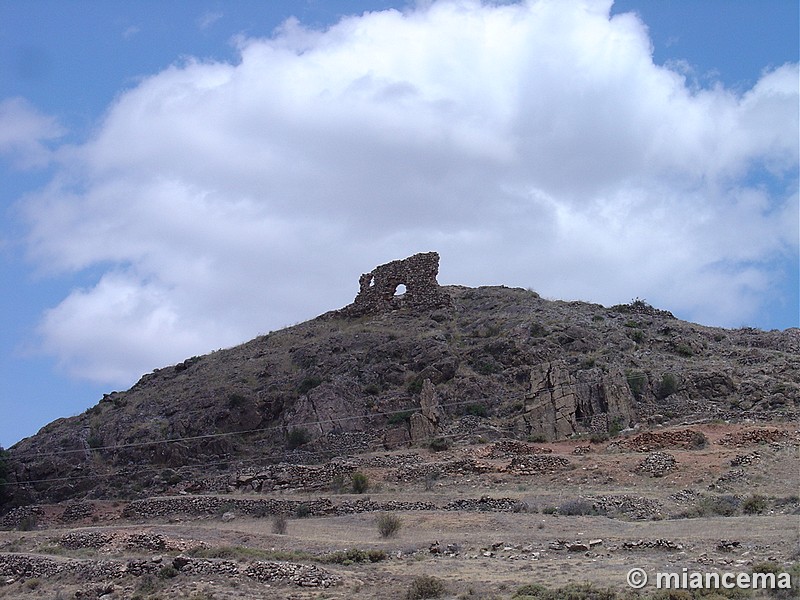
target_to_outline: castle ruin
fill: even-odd
[[[450,297],[439,285],[437,279],[439,263],[439,254],[435,252],[418,253],[406,259],[392,261],[377,267],[368,273],[362,274],[359,280],[360,289],[353,303],[340,311],[349,316],[359,316],[367,314],[377,314],[399,309],[423,310],[449,307],[451,303]],[[398,293],[400,286],[405,286],[405,293]]]

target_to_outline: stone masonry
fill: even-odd
[[[416,254],[406,259],[392,261],[377,267],[371,272],[363,274],[359,279],[360,289],[353,303],[340,311],[347,316],[359,316],[369,314],[377,314],[403,308],[422,310],[450,307],[451,303],[450,297],[439,285],[437,281],[439,254],[434,252]],[[405,294],[396,294],[400,285],[406,286]]]

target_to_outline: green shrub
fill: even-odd
[[[306,444],[311,440],[311,435],[307,430],[297,427],[293,427],[289,432],[287,436],[287,445],[288,449],[292,450]]]
[[[397,533],[402,526],[402,520],[399,516],[388,513],[382,513],[376,517],[376,526],[381,537],[386,538],[392,537],[397,534]]]
[[[415,578],[409,588],[405,596],[406,600],[419,600],[439,598],[446,593],[446,587],[443,581],[435,577],[426,575],[422,575]]]
[[[546,435],[542,433],[538,433],[527,436],[527,441],[533,443],[546,443],[547,439]]]
[[[171,469],[164,469],[160,474],[161,479],[168,485],[174,485],[182,481],[182,476],[173,470]]]
[[[560,505],[558,509],[559,514],[572,516],[579,515],[598,515],[603,514],[591,501],[583,499],[577,499],[568,501]]]
[[[554,506],[544,506],[546,507],[542,508],[542,513],[545,514],[552,515],[550,514],[555,514],[558,512],[558,508]]]
[[[25,581],[24,586],[26,589],[33,590],[37,589],[40,585],[42,581],[38,578],[34,577]]]
[[[407,384],[406,388],[408,393],[413,395],[414,394],[418,394],[421,390],[423,385],[423,381],[421,377],[416,377]]]
[[[663,399],[675,393],[678,388],[678,381],[675,375],[671,373],[664,373],[658,387],[657,396],[659,399]]]
[[[370,550],[366,551],[355,548],[346,550],[334,552],[321,556],[321,562],[332,564],[342,564],[346,565],[358,563],[376,563],[387,559],[388,555],[382,550]]]
[[[247,402],[247,398],[243,395],[238,393],[232,393],[228,395],[228,407],[233,409],[234,408],[238,408],[242,406]]]
[[[388,425],[396,425],[409,422],[411,417],[416,411],[412,410],[405,410],[407,411],[396,412],[392,414],[388,417]]]
[[[295,509],[294,513],[296,518],[305,518],[311,515],[311,510],[309,506],[305,503],[300,503]]]
[[[444,438],[435,438],[430,442],[428,447],[432,451],[436,452],[448,450],[450,446],[450,442]]]
[[[359,472],[354,472],[351,477],[352,489],[354,493],[361,494],[365,493],[369,487],[369,480],[367,476],[363,473]]]
[[[305,394],[316,387],[322,384],[322,379],[317,376],[310,376],[303,379],[299,384],[297,390],[301,394]]]
[[[679,516],[685,518],[690,518],[714,516],[731,516],[735,515],[739,507],[739,501],[735,496],[729,495],[715,495],[701,498],[693,507]]]
[[[746,499],[742,504],[742,511],[746,514],[750,515],[755,514],[762,514],[768,508],[768,498],[759,494],[753,494]]]
[[[102,438],[96,431],[92,431],[88,437],[86,442],[90,449],[95,449],[103,447],[104,443]]]
[[[368,384],[364,389],[364,393],[368,394],[369,395],[376,395],[380,394],[381,390],[380,386],[376,384]]]
[[[30,531],[36,529],[38,525],[38,520],[37,515],[31,514],[25,516],[21,518],[16,528],[20,531]]]
[[[497,373],[501,371],[500,365],[493,360],[479,360],[474,363],[474,368],[476,372],[482,375],[489,375]]]
[[[468,404],[465,408],[465,414],[472,415],[477,417],[484,418],[488,416],[488,410],[486,406],[477,402],[472,404]]]
[[[162,566],[158,572],[158,577],[161,579],[167,579],[176,577],[179,573],[177,569],[171,565]]]
[[[542,324],[538,322],[533,322],[529,328],[529,332],[530,336],[535,338],[542,337],[546,337],[549,333],[548,329]]]
[[[615,418],[609,426],[609,436],[614,437],[618,436],[620,432],[624,429],[623,422],[620,418]]]
[[[640,400],[643,396],[645,391],[648,379],[645,373],[635,371],[627,372],[626,379],[632,394],[636,400]]]
[[[589,583],[581,584],[570,584],[560,588],[550,589],[538,584],[529,584],[518,588],[512,598],[512,600],[616,600],[622,597],[617,594],[617,592],[609,588],[601,588]]]

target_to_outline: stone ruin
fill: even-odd
[[[435,252],[418,253],[406,259],[392,261],[377,267],[371,272],[363,274],[359,279],[360,289],[353,303],[340,311],[347,316],[357,316],[387,312],[398,309],[424,310],[450,307],[451,303],[450,297],[439,285],[437,279],[439,260],[439,254]],[[401,285],[405,287],[405,293],[397,293]]]

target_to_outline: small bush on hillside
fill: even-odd
[[[731,516],[735,515],[739,507],[740,502],[735,496],[729,495],[716,495],[701,498],[692,508],[678,515],[678,518],[693,518],[715,516]]]
[[[409,422],[412,415],[416,411],[412,410],[408,410],[406,411],[396,412],[388,416],[388,425],[397,425]]]
[[[247,402],[247,398],[243,395],[238,393],[231,393],[228,397],[228,408],[238,408],[242,406]]]
[[[285,534],[287,530],[288,520],[285,515],[277,515],[273,518],[272,525],[272,531],[276,534],[281,535]]]
[[[322,557],[322,562],[332,564],[341,564],[346,565],[358,563],[376,563],[387,559],[388,555],[382,550],[370,550],[366,551],[355,548],[351,549],[338,551],[327,554]]]
[[[291,429],[287,436],[287,445],[288,449],[292,450],[306,444],[311,440],[311,436],[309,432],[302,428],[295,427]]]
[[[516,591],[511,600],[615,600],[620,597],[615,591],[609,588],[601,588],[597,587],[593,584],[586,583],[584,584],[570,584],[566,586],[554,589],[550,589],[538,584],[531,584],[523,586]]]
[[[309,516],[311,512],[310,508],[306,503],[301,503],[296,507],[295,512],[295,518],[305,518]]]
[[[297,391],[301,394],[305,394],[316,387],[322,384],[322,379],[316,376],[311,376],[303,379],[298,386]]]
[[[670,373],[663,374],[658,388],[657,395],[658,399],[663,399],[675,393],[678,388],[678,381],[675,375]]]
[[[173,578],[177,576],[179,572],[174,566],[170,565],[164,565],[159,571],[157,576],[161,579],[168,579]]]
[[[626,379],[632,394],[636,400],[640,400],[643,396],[647,385],[648,378],[644,373],[636,371],[627,372]]]
[[[450,448],[450,442],[443,438],[436,438],[431,441],[429,445],[429,449],[435,452],[444,451]]]
[[[484,418],[488,416],[488,410],[485,405],[477,403],[469,404],[465,407],[465,414],[472,415],[477,417]]]
[[[753,494],[744,501],[742,505],[742,510],[744,513],[749,515],[754,514],[762,514],[768,507],[768,498],[759,494]]]
[[[597,509],[591,501],[584,499],[576,499],[565,502],[559,506],[558,510],[559,514],[572,516],[581,515],[599,515],[603,513]]]
[[[423,386],[423,381],[420,377],[416,377],[411,381],[407,384],[406,389],[409,394],[419,394]]]
[[[405,596],[406,600],[420,600],[440,598],[446,591],[446,587],[443,581],[435,577],[426,575],[422,575],[415,578],[408,590]]]
[[[352,474],[351,480],[353,492],[359,494],[363,494],[368,490],[369,486],[369,479],[364,473],[356,472]]]
[[[376,519],[376,524],[380,535],[384,538],[392,537],[397,534],[397,533],[402,526],[402,520],[399,516],[388,513],[381,513]]]

